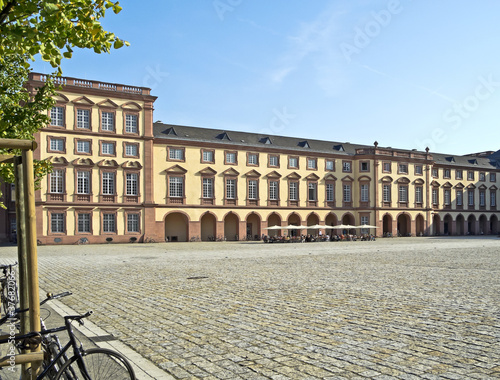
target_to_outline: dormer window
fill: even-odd
[[[303,142],[299,142],[298,145],[299,146],[303,148],[310,148],[310,146],[308,142],[309,141],[301,141]]]
[[[345,150],[343,146],[344,145],[337,145],[333,146],[333,149],[341,152],[344,152]]]
[[[222,133],[216,136],[216,138],[222,140],[226,140],[231,141],[231,139],[227,133],[225,132]]]

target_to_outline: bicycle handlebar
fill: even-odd
[[[54,295],[51,293],[47,293],[47,298],[40,303],[40,307],[41,306],[50,300],[57,299],[71,295],[72,295],[72,293],[68,291]]]
[[[0,270],[1,270],[9,268],[9,269],[19,264],[18,263],[18,262],[13,263],[15,264],[0,264]]]
[[[65,316],[64,318],[65,320],[65,324],[67,325],[73,321],[77,321],[80,325],[83,325],[83,323],[82,319],[86,318],[93,314],[93,311],[91,310],[86,313],[82,315]]]

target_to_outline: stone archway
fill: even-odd
[[[499,221],[497,216],[496,215],[492,215],[490,219],[490,228],[491,234],[497,235],[499,232]]]
[[[489,226],[489,224],[487,218],[483,213],[479,218],[479,234],[482,235],[486,235],[490,233]]]
[[[453,221],[451,215],[448,214],[444,217],[443,222],[443,234],[447,236],[449,236],[453,234],[452,223]]]
[[[200,220],[201,234],[201,240],[204,241],[215,241],[216,239],[216,226],[217,224],[216,217],[212,214],[208,212],[202,216]]]
[[[306,222],[307,226],[311,226],[319,224],[319,217],[314,212],[307,217],[307,221]],[[319,231],[320,230],[314,229],[307,229],[307,234],[313,235],[317,235]]]
[[[288,230],[288,235],[291,236],[299,236],[301,232],[301,219],[299,215],[295,213],[292,213],[288,218],[288,225],[291,225],[298,226],[298,229],[292,229]]]
[[[165,241],[172,242],[188,242],[188,226],[189,222],[187,216],[179,212],[173,212],[168,214],[165,218],[164,226],[165,228]]]
[[[425,224],[423,215],[419,214],[416,218],[416,224],[415,222],[416,228],[416,236],[423,236],[425,233]]]
[[[467,231],[468,235],[475,235],[476,233],[476,220],[475,216],[471,214],[468,218],[467,221],[467,225],[468,227]]]
[[[276,213],[272,213],[267,219],[268,223],[268,227],[279,226],[283,225],[282,224],[282,220],[280,216]],[[267,230],[267,235],[270,236],[281,236],[283,230]]]
[[[386,236],[391,235],[392,237],[392,228],[393,220],[391,215],[387,214],[383,216],[383,236]]]
[[[225,216],[224,221],[224,236],[227,241],[236,241],[240,238],[238,234],[239,230],[239,219],[235,213],[231,212]]]
[[[455,222],[456,228],[456,235],[465,235],[465,219],[463,215],[459,214],[456,219],[456,224]]]
[[[343,215],[342,220],[342,224],[346,225],[350,225],[354,226],[355,224],[355,219],[353,215],[349,213],[347,213]],[[348,234],[356,234],[356,229],[352,228],[347,231]],[[346,231],[345,229],[344,231]]]
[[[398,216],[397,221],[398,236],[403,236],[401,237],[409,236],[411,233],[411,220],[409,216],[409,215],[403,213]]]
[[[246,221],[246,235],[247,233],[246,239],[249,240],[260,240],[261,234],[261,219],[259,215],[253,212],[247,216]]]
[[[441,220],[439,216],[440,215],[435,214],[433,217],[432,229],[433,235],[441,235]]]
[[[332,213],[329,213],[325,219],[325,225],[330,226],[334,226],[338,224],[336,215]],[[331,236],[333,236],[335,230],[333,229],[327,229],[325,232]]]

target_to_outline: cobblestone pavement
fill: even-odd
[[[40,286],[54,292],[70,290],[75,294],[62,301],[80,313],[93,308],[92,321],[153,362],[176,379],[500,379],[500,238],[401,238],[362,242],[288,244],[237,243],[178,243],[84,246],[39,246]],[[0,261],[15,254],[15,247],[2,247],[0,251]]]

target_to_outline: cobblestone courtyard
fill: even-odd
[[[39,246],[40,286],[54,292],[69,290],[75,295],[62,299],[65,304],[80,312],[94,309],[92,321],[155,363],[175,379],[500,379],[500,238],[401,238],[397,239],[379,239],[375,242],[312,243],[300,244],[224,243],[178,243],[82,246]],[[1,247],[0,252],[1,262],[15,257],[16,247]]]

